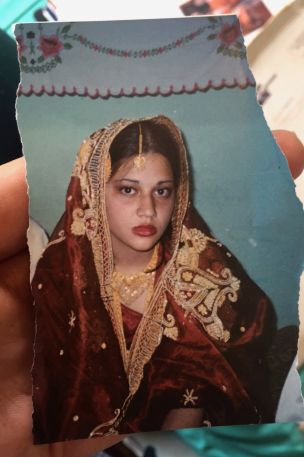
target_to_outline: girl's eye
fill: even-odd
[[[161,197],[169,197],[172,193],[172,189],[170,188],[160,188],[156,190],[157,195]]]
[[[119,189],[120,193],[122,193],[124,195],[133,195],[135,193],[135,189],[131,187],[124,186]]]

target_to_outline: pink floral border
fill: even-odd
[[[231,83],[222,78],[221,82],[216,84],[209,80],[205,86],[202,86],[198,83],[194,83],[193,88],[187,88],[184,84],[180,89],[176,89],[172,84],[167,91],[163,90],[159,86],[153,91],[146,86],[142,91],[138,91],[134,86],[130,92],[122,88],[118,93],[114,93],[109,89],[102,94],[99,89],[89,90],[86,86],[82,90],[74,86],[72,89],[67,89],[65,85],[57,89],[53,84],[49,90],[43,84],[39,89],[35,89],[33,85],[30,85],[29,89],[25,89],[20,83],[17,93],[18,96],[24,96],[28,97],[33,95],[38,96],[46,95],[51,96],[77,96],[88,97],[92,99],[102,98],[103,99],[107,99],[111,97],[121,97],[144,96],[149,95],[153,96],[158,95],[167,96],[175,94],[184,94],[182,93],[191,94],[197,92],[205,92],[210,89],[219,90],[226,88],[236,88],[245,89],[249,87],[255,87],[255,84],[248,77],[244,83],[240,83],[235,77]]]
[[[56,33],[47,34],[42,24],[34,25],[29,24],[30,30],[22,24],[18,27],[16,38],[21,71],[24,73],[47,73],[63,63],[66,57],[66,52],[73,50],[76,44],[83,46],[89,50],[108,57],[139,59],[144,59],[156,57],[170,52],[183,46],[207,32],[206,40],[217,42],[216,52],[231,58],[245,59],[246,55],[241,33],[240,27],[238,22],[230,23],[223,22],[221,18],[208,17],[204,26],[201,26],[195,30],[170,42],[158,47],[138,49],[120,49],[92,41],[82,34],[72,32],[76,24],[66,24],[62,26],[58,26]]]

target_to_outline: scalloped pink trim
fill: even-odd
[[[198,91],[205,92],[209,90],[209,89],[220,90],[224,88],[236,88],[245,89],[248,87],[255,87],[255,83],[247,78],[244,83],[239,83],[235,77],[233,82],[228,82],[224,79],[217,85],[210,80],[208,82],[205,86],[202,86],[198,83],[194,83],[193,88],[187,88],[184,84],[180,89],[176,89],[171,84],[168,90],[162,90],[159,85],[154,91],[150,91],[147,86],[139,93],[134,86],[131,91],[127,92],[122,88],[118,93],[112,93],[109,88],[105,93],[102,93],[97,89],[91,91],[86,87],[81,91],[74,86],[72,90],[68,90],[64,85],[61,89],[57,89],[53,84],[49,90],[43,84],[40,89],[34,89],[33,85],[26,91],[21,84],[19,87],[17,93],[18,96],[22,95],[28,97],[33,95],[38,96],[45,94],[49,96],[75,96],[88,97],[92,99],[103,98],[101,99],[106,99],[113,97],[119,98],[124,96],[128,97],[149,95],[154,96],[156,95],[169,96],[173,94],[185,94],[183,93],[191,94]]]

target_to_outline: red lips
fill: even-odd
[[[139,236],[147,237],[155,235],[157,231],[156,227],[152,225],[142,225],[134,227],[133,226],[132,231],[133,233]]]

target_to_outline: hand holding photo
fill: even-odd
[[[236,18],[227,16],[176,20],[64,24],[37,25],[38,35],[31,24],[18,27],[32,43],[32,50],[40,36],[56,36],[61,62],[50,54],[37,64],[21,60],[22,82],[18,104],[19,121],[27,160],[32,217],[50,234],[48,238],[36,224],[34,230],[42,235],[40,247],[30,242],[33,292],[37,323],[33,372],[34,434],[36,443],[42,443],[123,433],[216,425],[255,424],[275,421],[280,394],[297,350],[297,289],[303,253],[303,217],[285,161],[266,125],[255,99],[254,81],[244,59],[245,54]],[[68,49],[63,43],[84,35],[88,46]],[[222,31],[229,26],[239,31],[224,45]],[[106,54],[93,47],[106,39],[113,42]],[[147,46],[145,55],[134,45],[138,41]],[[83,70],[91,63],[92,75]],[[122,36],[127,54],[123,59]],[[186,38],[177,44],[177,35]],[[81,145],[75,158],[77,143]]]

